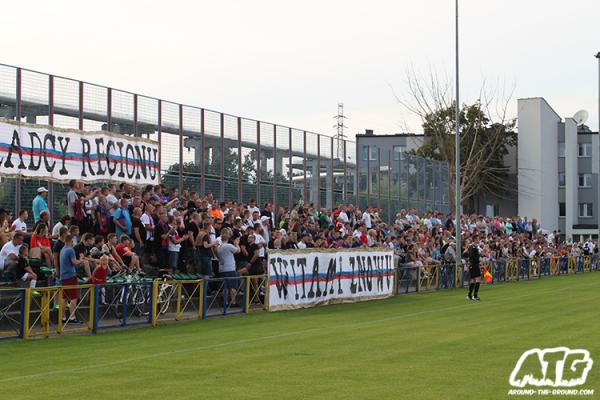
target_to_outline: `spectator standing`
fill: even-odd
[[[227,228],[221,232],[221,243],[217,250],[219,262],[219,273],[222,278],[225,278],[227,286],[229,289],[229,298],[236,306],[236,290],[238,286],[236,269],[235,256],[240,251],[239,244],[239,238],[234,240],[233,244],[229,243],[232,234],[231,229]]]
[[[46,201],[48,191],[45,187],[41,187],[37,189],[37,193],[36,197],[32,200],[32,207],[34,218],[34,223],[37,223],[40,218],[40,213],[43,211],[49,211],[48,205]]]
[[[69,234],[65,239],[65,244],[60,253],[60,277],[62,286],[74,286],[78,284],[76,270],[76,266],[83,264],[83,253],[78,260],[74,249],[72,237]],[[77,324],[82,323],[75,317],[76,305],[77,301],[79,298],[79,289],[72,288],[63,289],[63,314],[68,304],[70,314],[68,319],[62,315],[61,317],[63,323],[73,323]]]
[[[117,238],[120,239],[122,235],[131,236],[132,232],[132,221],[130,213],[128,207],[128,203],[127,199],[122,198],[120,201],[120,208],[115,212],[114,217],[114,223],[116,227]]]

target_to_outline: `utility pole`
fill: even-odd
[[[344,153],[344,141],[346,137],[344,133],[344,128],[348,128],[344,124],[344,119],[348,119],[344,114],[344,107],[343,103],[338,103],[338,110],[337,114],[333,118],[337,120],[337,123],[333,127],[337,129],[336,135],[334,137],[336,141],[336,157],[338,160],[342,160]]]
[[[459,90],[459,35],[458,0],[455,0],[455,71],[456,75],[455,80],[456,89],[455,110],[455,124],[456,128],[455,137],[455,173],[456,179],[455,194],[456,244],[458,268],[462,268],[462,262],[459,261],[462,259],[461,236],[461,189],[460,166],[461,162],[460,153],[460,113]]]
[[[598,60],[598,105],[597,103],[598,111],[598,131],[600,135],[600,52],[598,52],[595,56]],[[600,230],[599,233],[600,235]]]

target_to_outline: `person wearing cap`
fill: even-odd
[[[45,187],[41,187],[37,189],[37,196],[33,199],[32,204],[32,208],[34,216],[34,223],[38,222],[40,218],[40,213],[43,211],[49,211],[48,205],[46,201],[48,191]]]

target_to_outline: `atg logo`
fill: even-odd
[[[590,356],[589,351],[582,349],[570,349],[566,347],[555,347],[557,348],[543,349],[535,348],[527,351],[522,354],[510,376],[509,380],[510,386],[522,388],[528,386],[572,387],[584,384],[593,365],[593,361]]]

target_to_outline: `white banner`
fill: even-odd
[[[74,179],[90,182],[103,180],[124,181],[134,184],[159,184],[158,143],[144,138],[126,136],[109,132],[87,132],[13,122],[4,119],[0,124],[0,175],[12,177],[39,178],[46,180],[64,182]]]
[[[394,278],[393,252],[388,249],[342,249],[336,250],[304,249],[302,250],[270,250],[268,258],[269,311],[311,307],[320,304],[349,302],[393,296]]]

